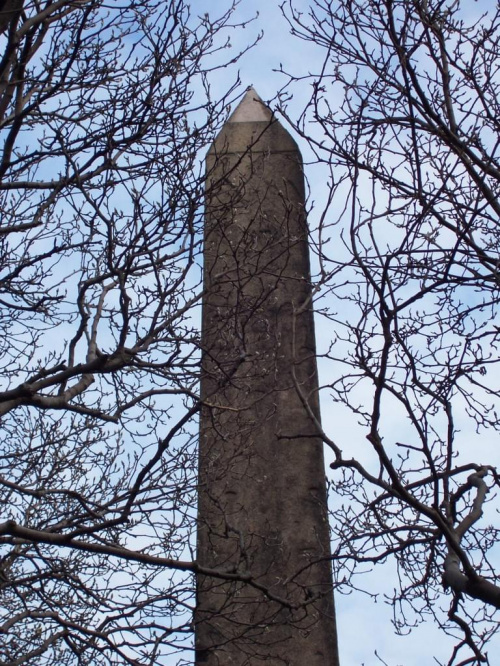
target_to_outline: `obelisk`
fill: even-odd
[[[318,433],[319,409],[312,299],[302,162],[296,143],[251,88],[218,135],[207,156],[207,178],[202,337],[202,409],[200,427],[198,534],[198,563],[202,567],[228,574],[229,580],[206,575],[198,577],[195,620],[196,662],[199,666],[243,666],[264,663],[273,666],[338,666],[323,449]]]

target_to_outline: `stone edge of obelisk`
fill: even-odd
[[[231,123],[248,122],[271,122],[273,119],[273,113],[264,103],[253,87],[250,86],[247,90],[239,104],[230,116],[227,122]]]
[[[261,99],[253,87],[249,87],[238,105],[223,126],[213,142],[207,154],[212,160],[229,154],[233,154],[279,152],[284,152],[297,154],[301,162],[300,149],[291,134],[280,123],[271,110]],[[213,168],[214,164],[211,160],[208,164],[208,173]]]

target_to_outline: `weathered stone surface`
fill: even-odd
[[[306,398],[312,412],[319,419],[314,331],[306,221],[304,213],[304,188],[301,157],[296,144],[251,89],[216,139],[207,157],[207,205],[205,239],[205,297],[203,303],[203,326],[202,411],[200,429],[198,561],[202,566],[241,573],[270,594],[245,583],[227,582],[210,577],[199,577],[196,622],[196,664],[207,666],[241,666],[249,664],[332,666],[338,665],[330,562],[323,452],[317,429],[300,395]]]

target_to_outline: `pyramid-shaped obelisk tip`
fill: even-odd
[[[271,111],[264,103],[254,89],[250,87],[245,94],[237,107],[227,121],[233,123],[244,122],[268,122],[272,121],[273,115]]]

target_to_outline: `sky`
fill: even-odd
[[[434,656],[446,663],[454,642],[448,639],[436,628],[431,617],[427,625],[419,627],[406,636],[396,636],[392,622],[392,606],[384,601],[384,593],[391,593],[395,584],[395,572],[390,563],[365,576],[363,583],[377,599],[362,592],[336,595],[336,604],[341,666],[420,666],[435,663]],[[211,81],[214,98],[225,90],[238,75],[241,81],[241,94],[252,85],[263,100],[271,102],[286,83],[286,77],[277,70],[292,71],[297,75],[317,71],[322,64],[317,58],[322,56],[311,46],[292,38],[289,27],[282,15],[280,6],[285,0],[240,0],[234,15],[235,22],[251,21],[244,30],[240,29],[230,33],[231,49],[221,54],[221,58],[231,57],[262,34],[260,41],[234,67],[214,72]],[[326,431],[333,434],[338,441],[359,451],[365,439],[354,418],[338,411],[325,394],[323,405],[323,421]],[[306,172],[311,189],[311,198],[317,202],[316,210],[321,211],[321,203],[327,198],[326,181],[309,163],[310,157],[307,147],[299,137],[295,136],[306,162]],[[232,0],[191,0],[192,13],[201,15],[208,11],[215,16],[221,14],[230,6]],[[294,98],[288,103],[291,117],[298,115],[309,95],[310,83],[305,81],[302,87],[295,87]],[[331,332],[317,322],[317,337],[320,348],[327,346]],[[328,382],[328,367],[319,364],[320,383]],[[294,0],[294,6],[307,12],[310,0]],[[500,652],[500,638],[492,645],[489,653]],[[393,430],[404,427],[395,416]],[[311,227],[315,226],[315,219],[310,219]]]
[[[447,664],[454,643],[438,630],[432,619],[405,636],[396,636],[392,622],[392,607],[383,600],[384,592],[391,593],[395,583],[393,569],[389,565],[379,568],[364,581],[379,596],[377,601],[362,592],[346,595],[336,594],[336,603],[341,666],[369,666],[381,664],[388,666],[419,666],[438,663],[434,657]],[[233,49],[242,48],[263,30],[263,35],[259,43],[241,59],[237,66],[242,84],[241,91],[251,84],[264,101],[272,100],[286,81],[285,77],[275,70],[281,69],[297,72],[317,71],[321,64],[313,48],[292,38],[279,8],[280,0],[241,0],[234,18],[245,20],[258,16],[246,29],[235,32],[231,39]],[[326,430],[330,429],[340,441],[350,442],[363,437],[353,419],[339,418],[331,404],[323,404],[323,417]],[[222,91],[235,75],[235,69],[218,72],[212,79],[214,93]],[[320,202],[327,196],[321,185],[322,179],[315,176],[311,168],[306,172],[312,185],[311,197]],[[298,90],[289,107],[291,115],[299,113],[308,94],[309,83],[305,82],[302,91]],[[227,3],[212,0],[211,11],[216,12],[226,7]],[[309,4],[308,0],[295,0],[295,7],[307,12]],[[489,648],[489,654],[500,653],[500,639]],[[307,164],[308,159],[307,146],[296,137]],[[192,3],[193,9],[206,7],[206,2],[200,1]],[[318,335],[321,344],[326,333],[319,328]],[[320,366],[320,383],[324,369]],[[395,422],[395,429],[401,425]]]

